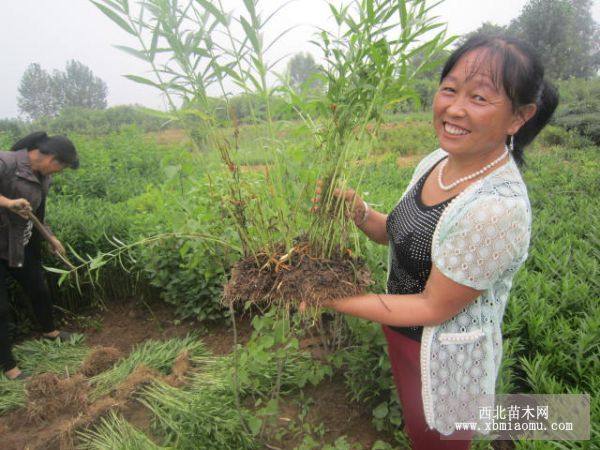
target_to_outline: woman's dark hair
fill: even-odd
[[[498,89],[501,82],[505,92],[511,102],[513,111],[517,111],[519,107],[529,104],[536,104],[537,108],[535,115],[524,124],[514,136],[514,150],[512,154],[518,164],[523,164],[523,150],[533,140],[549,121],[558,104],[558,91],[544,79],[544,68],[534,49],[527,43],[516,38],[498,35],[494,36],[479,34],[470,38],[452,53],[442,69],[440,82],[445,78],[462,56],[471,51],[482,48],[487,51],[484,60],[490,63],[493,82]],[[509,144],[510,136],[505,143]]]
[[[57,161],[66,166],[75,169],[79,168],[79,161],[76,149],[73,143],[66,136],[53,136],[49,137],[46,132],[35,132],[26,136],[13,144],[10,151],[15,151],[25,149],[29,151],[37,149],[44,154],[54,156]]]

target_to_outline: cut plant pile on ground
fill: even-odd
[[[111,347],[95,347],[87,356],[78,373],[72,376],[65,376],[50,372],[36,375],[20,386],[24,391],[24,406],[0,418],[0,429],[3,433],[3,449],[47,449],[51,448],[64,449],[75,448],[76,433],[95,424],[110,412],[120,411],[134,399],[139,390],[155,382],[179,388],[183,385],[192,367],[192,357],[206,354],[201,342],[191,336],[183,339],[173,339],[165,342],[148,341],[134,349],[125,359],[119,350]]]
[[[281,246],[276,254],[270,255],[264,253],[244,258],[233,266],[230,280],[225,286],[223,298],[227,304],[248,301],[255,303],[288,305],[303,302],[310,306],[318,306],[327,301],[363,293],[371,283],[370,273],[363,261],[347,254],[331,259],[316,258],[311,256],[308,244],[294,246],[287,254]]]
[[[27,423],[38,423],[46,421],[50,421],[61,414],[76,415],[80,412],[85,410],[87,406],[87,392],[89,388],[88,382],[80,373],[72,377],[62,378],[52,373],[44,373],[31,378],[27,383],[26,388],[27,403],[25,413]]]

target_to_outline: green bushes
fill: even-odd
[[[80,154],[80,168],[75,171],[71,170],[65,171],[55,178],[53,185],[53,196],[80,197],[101,199],[109,203],[118,203],[143,193],[148,186],[161,184],[165,177],[163,169],[164,149],[144,138],[143,134],[137,128],[131,128],[119,134],[111,134],[99,139],[88,138],[76,135],[71,136]]]
[[[263,123],[267,119],[266,110],[266,104],[263,97],[255,94],[244,93],[231,97],[228,102],[218,99],[211,99],[214,116],[218,123],[224,126],[230,126],[233,117],[241,124]],[[270,100],[271,116],[273,120],[293,120],[297,119],[297,114],[284,98],[280,96],[272,96]]]
[[[53,188],[48,200],[47,221],[61,240],[72,247],[77,254],[84,256],[114,250],[109,238],[131,243],[147,236],[186,230],[191,233],[199,231],[205,232],[221,222],[212,216],[213,209],[208,205],[207,187],[201,183],[197,186],[191,181],[203,178],[203,167],[192,163],[190,154],[178,148],[168,150],[151,143],[137,129],[130,129],[95,140],[80,136],[73,136],[80,153],[81,167],[78,171],[67,171],[56,177]],[[142,289],[144,285],[155,288],[164,300],[175,305],[179,316],[215,320],[224,316],[219,297],[227,260],[225,254],[200,242],[171,239],[157,242],[151,246],[135,248],[127,265],[131,273],[125,272],[114,263],[102,273],[99,287],[104,295],[123,294],[123,288]],[[65,285],[58,289],[53,288],[58,299],[70,306],[76,305],[77,291]],[[182,193],[197,190],[184,201]],[[89,302],[89,288],[83,297]],[[49,266],[59,264],[50,259]],[[217,235],[224,235],[220,228]]]
[[[174,306],[179,316],[183,318],[192,318],[202,321],[213,321],[222,319],[227,313],[220,300],[224,283],[226,279],[226,271],[229,265],[226,257],[218,247],[212,251],[202,242],[179,238],[172,238],[147,247],[140,247],[137,252],[138,269],[153,287],[157,288],[161,298]]]
[[[155,131],[171,126],[163,113],[139,106],[131,105],[121,105],[101,110],[78,108],[65,108],[55,117],[41,119],[30,124],[27,128],[34,129],[43,129],[53,134],[70,134],[74,133],[95,136],[100,136],[121,131],[134,125],[144,131]]]
[[[588,80],[578,78],[560,82],[558,86],[560,95],[560,103],[554,119],[554,123],[568,130],[573,130],[588,138],[596,145],[600,145],[600,77],[596,77]]]
[[[17,119],[0,119],[0,150],[8,150],[12,145],[16,141],[22,136],[25,125],[21,120]]]
[[[397,155],[425,154],[432,151],[438,147],[438,143],[437,138],[431,124],[422,120],[415,120],[407,119],[403,116],[396,116],[391,119],[391,123],[384,125],[380,131],[378,138],[373,148],[373,153],[380,153],[393,152]]]
[[[594,112],[596,113],[573,114],[569,114],[561,117],[557,117],[556,123],[567,130],[575,130],[580,134],[588,138],[596,145],[600,145],[600,112]]]

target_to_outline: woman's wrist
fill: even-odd
[[[363,200],[361,198],[362,204],[362,214],[359,214],[358,220],[356,216],[354,218],[354,222],[357,227],[359,227],[363,225],[368,221],[370,213],[370,208],[367,203]]]

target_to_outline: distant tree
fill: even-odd
[[[92,109],[105,109],[107,105],[107,86],[105,82],[98,77],[94,76],[93,72],[85,65],[75,60],[67,61],[65,72],[60,72],[56,71],[54,75],[55,96],[61,107],[80,107]]]
[[[467,40],[476,35],[482,34],[491,35],[505,34],[508,30],[508,27],[495,24],[491,22],[484,22],[479,28],[472,32],[467,33],[459,38],[456,42],[455,46],[458,47],[464,44]]]
[[[31,64],[23,74],[18,90],[19,94],[17,99],[19,110],[33,120],[43,117],[52,117],[57,115],[61,109],[68,107],[79,107],[93,109],[102,109],[106,108],[107,85],[100,78],[96,77],[88,67],[77,61],[72,60],[67,63],[64,72],[55,70],[51,76],[37,63]]]
[[[18,89],[19,94],[17,100],[19,110],[34,120],[43,117],[55,115],[59,109],[54,95],[53,78],[37,63],[33,63],[28,66],[22,77]]]
[[[523,8],[520,15],[506,27],[487,22],[483,23],[478,29],[461,37],[457,42],[458,47],[475,34],[505,34],[518,37],[530,43],[541,56],[548,76],[556,80],[574,77],[588,77],[596,75],[600,67],[600,27],[594,20],[591,13],[592,0],[530,0]]]
[[[304,53],[300,52],[293,56],[288,63],[288,67],[287,69],[290,80],[290,84],[295,88],[299,88],[305,85],[310,79],[310,87],[315,88],[321,85],[319,81],[313,77],[322,70],[320,66],[317,65],[313,57],[310,53]]]
[[[524,7],[519,17],[512,22],[509,28],[511,32],[529,42],[540,53],[549,76],[555,79],[567,79],[571,77],[589,77],[595,75],[600,67],[600,28],[592,17],[591,10],[592,0],[530,0]]]

